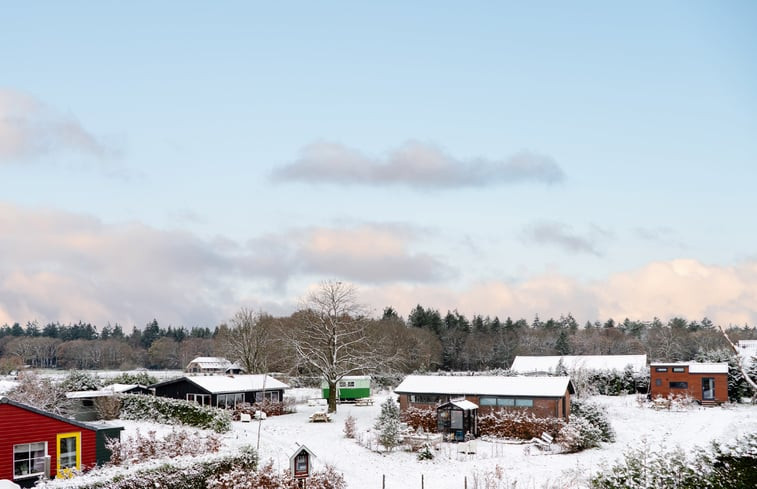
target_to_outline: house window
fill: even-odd
[[[437,395],[433,394],[410,394],[410,403],[427,404],[436,404],[442,402],[442,396]]]
[[[221,394],[217,395],[217,407],[222,408],[234,408],[238,405],[244,403],[244,393],[234,393],[232,394]]]
[[[685,368],[683,367],[673,367],[672,370],[672,372],[677,373],[683,373],[685,372]]]
[[[533,400],[531,399],[515,399],[515,406],[518,407],[533,407]]]
[[[210,395],[206,394],[202,394],[188,393],[186,396],[186,400],[195,402],[202,405],[211,405],[211,400]]]
[[[58,449],[57,458],[57,477],[66,477],[71,475],[71,471],[80,469],[80,465],[81,455],[80,451],[81,443],[81,432],[71,433],[57,434],[57,445]]]
[[[496,406],[497,404],[497,398],[495,397],[481,397],[480,396],[479,401],[480,406]]]
[[[674,389],[688,389],[688,382],[676,381],[674,382],[670,382],[669,384],[669,388]]]
[[[44,475],[45,467],[45,460],[47,453],[47,447],[46,442],[31,443],[14,445],[13,450],[14,479],[32,476]]]
[[[666,367],[655,367],[655,371],[658,372],[667,372],[668,370],[668,368]]]
[[[511,407],[516,406],[515,399],[511,398],[498,398],[497,401],[497,405],[500,407]]]
[[[255,398],[256,402],[261,402],[265,399],[266,401],[273,402],[279,402],[280,400],[279,391],[266,391],[264,392],[255,392]]]

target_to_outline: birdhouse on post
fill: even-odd
[[[312,462],[316,457],[314,453],[304,445],[298,444],[290,458],[290,470],[294,478],[301,481],[301,487],[304,487],[303,481],[308,478],[312,471]]]

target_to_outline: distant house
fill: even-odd
[[[73,391],[65,394],[70,404],[70,411],[74,418],[80,421],[92,421],[101,419],[100,413],[97,407],[99,400],[112,397],[119,394],[150,394],[148,387],[136,384],[111,384],[99,390],[81,391]]]
[[[698,401],[702,404],[714,404],[728,401],[728,363],[691,363],[651,363],[650,368],[650,395],[653,399],[659,397],[667,397],[671,395],[688,396]]]
[[[615,370],[621,372],[630,366],[634,372],[640,373],[644,371],[647,365],[647,355],[557,355],[559,356],[516,356],[510,369],[520,374],[531,374],[538,373],[542,374],[553,373],[559,373],[560,367],[564,368],[566,372],[582,369],[586,370],[605,371]]]
[[[119,439],[122,427],[106,424],[92,424],[70,419],[1,397],[0,402],[0,479],[12,480],[23,487],[30,487],[41,477],[53,477],[66,475],[72,470],[86,470],[110,460],[110,451],[106,449],[106,440],[112,438]]]
[[[555,417],[568,420],[570,411],[570,396],[576,392],[569,377],[541,377],[467,376],[411,375],[406,377],[394,391],[399,397],[400,407],[403,411],[410,407],[433,409],[452,400],[465,399],[479,406],[479,412],[483,414],[497,409],[522,410],[540,417]]]
[[[241,403],[253,403],[265,400],[273,402],[282,402],[284,392],[290,386],[266,375],[214,375],[212,376],[187,376],[162,382],[149,386],[156,396],[193,401],[203,405],[226,408],[232,408]]]
[[[244,371],[242,367],[222,357],[197,357],[189,362],[185,368],[185,372],[196,374],[238,374]]]

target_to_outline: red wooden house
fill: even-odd
[[[111,425],[84,423],[41,410],[0,396],[0,479],[12,480],[24,487],[30,487],[41,477],[59,477],[67,475],[74,469],[83,471],[109,460],[111,454],[106,448],[107,438],[120,438],[120,431],[124,428]]]
[[[660,397],[666,398],[670,396],[686,396],[696,400],[703,405],[724,403],[728,401],[728,363],[681,363],[651,363],[650,368],[650,395],[652,399]]]

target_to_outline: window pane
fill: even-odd
[[[498,398],[497,402],[498,406],[509,407],[515,406],[515,400],[512,398]]]
[[[516,399],[515,401],[515,405],[519,407],[533,407],[533,400],[531,399]]]
[[[479,402],[481,406],[495,406],[497,403],[497,399],[494,397],[479,397]]]

